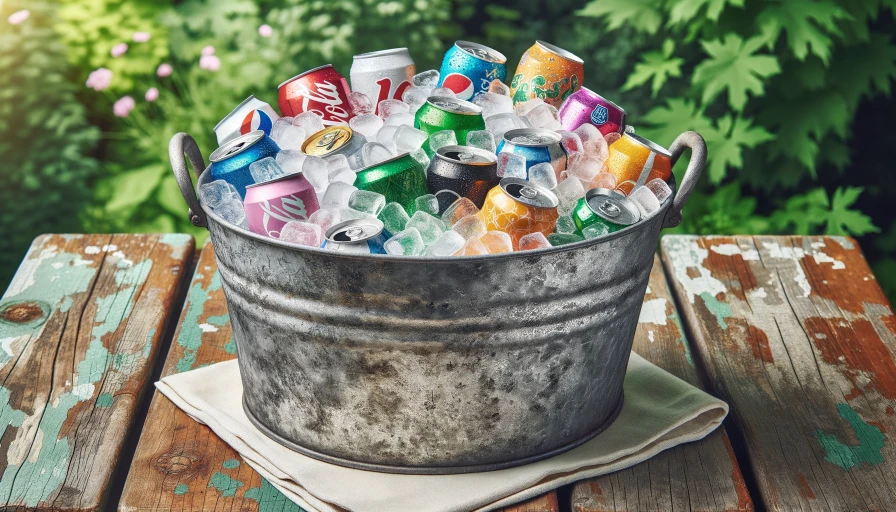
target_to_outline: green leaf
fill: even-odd
[[[701,9],[705,6],[706,10],[705,17],[710,20],[717,21],[722,12],[727,5],[742,7],[744,6],[744,0],[673,0],[670,4],[670,17],[668,25],[676,25],[693,20]]]
[[[110,190],[111,200],[105,205],[108,212],[119,212],[123,210],[133,210],[149,198],[150,194],[156,187],[164,172],[159,164],[151,164],[135,170],[116,175],[105,181]]]
[[[815,234],[819,228],[824,227],[823,233],[831,235],[859,235],[881,231],[871,223],[871,218],[857,210],[850,208],[858,199],[864,188],[860,187],[839,187],[834,191],[833,199],[829,201],[827,193],[823,188],[812,189],[804,194],[791,197],[786,203],[784,208],[772,214],[771,221],[781,231],[791,225],[795,226],[795,234]]]
[[[692,80],[694,85],[703,89],[702,102],[706,106],[721,93],[728,90],[729,103],[737,112],[742,111],[748,99],[748,93],[758,96],[763,96],[765,84],[763,80],[779,73],[780,69],[777,58],[771,55],[753,55],[762,46],[763,40],[759,38],[752,38],[746,41],[736,34],[728,33],[723,40],[707,41],[701,43],[709,57],[695,67]]]
[[[858,197],[864,189],[863,187],[837,187],[833,197],[830,211],[826,216],[826,226],[825,233],[833,235],[858,235],[881,231],[871,222],[871,218],[859,211],[848,208],[857,201]]]
[[[683,131],[692,130],[702,134],[714,129],[711,121],[704,116],[703,111],[690,101],[678,98],[668,99],[665,106],[657,107],[651,110],[642,118],[647,126],[638,126],[638,133],[667,148]]]
[[[709,130],[704,133],[708,148],[708,172],[710,181],[714,184],[720,183],[725,177],[728,167],[739,169],[743,166],[742,153],[743,148],[753,148],[762,143],[770,140],[775,137],[764,128],[752,126],[752,120],[748,119],[726,116],[718,120],[717,129]]]
[[[643,55],[642,62],[638,63],[621,90],[629,90],[643,84],[652,79],[651,90],[654,98],[669,77],[678,77],[682,74],[680,68],[684,61],[683,59],[671,56],[674,50],[674,42],[668,38],[663,44],[662,52],[648,52]]]
[[[810,52],[827,64],[831,53],[832,41],[830,35],[838,36],[842,35],[837,26],[837,19],[851,19],[850,15],[830,0],[786,0],[767,7],[757,16],[756,23],[769,48],[773,47],[782,31],[786,32],[788,45],[796,58],[803,61]]]
[[[637,31],[653,34],[660,28],[662,21],[662,15],[658,7],[661,3],[650,0],[593,0],[583,8],[576,12],[577,15],[605,19],[609,29],[614,30],[625,25]]]

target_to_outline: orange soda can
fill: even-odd
[[[537,97],[555,107],[559,108],[565,99],[578,89],[582,85],[584,78],[582,59],[567,51],[551,44],[541,41],[537,42],[522,55],[510,85],[510,94],[514,104],[531,100]]]
[[[487,195],[479,214],[488,231],[500,231],[508,234],[511,238],[514,250],[518,250],[520,238],[528,234],[540,232],[547,236],[553,232],[559,215],[557,209],[560,200],[549,190],[523,179],[507,177],[501,180],[498,186],[493,187]]]
[[[632,133],[624,133],[621,138],[609,146],[608,155],[606,162],[607,170],[616,176],[619,184],[629,181],[635,182],[636,185],[642,185],[656,177],[668,182],[672,175],[671,155],[668,150],[644,138]]]

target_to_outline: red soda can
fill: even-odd
[[[391,99],[401,100],[403,92],[411,85],[411,79],[416,73],[415,63],[409,54],[407,48],[395,48],[355,55],[350,71],[351,90],[365,94],[373,102],[375,109],[374,113],[377,113],[379,102],[384,100]]]
[[[321,116],[325,126],[346,125],[353,116],[348,99],[350,91],[347,80],[330,64],[307,71],[282,83],[278,87],[278,105],[282,116],[295,116],[304,112],[311,111]]]
[[[247,186],[244,206],[250,231],[268,237],[279,238],[281,229],[286,223],[296,220],[307,220],[310,215],[319,209],[317,198],[312,184],[300,173],[296,173],[265,182]]]
[[[588,123],[593,124],[605,136],[610,133],[623,133],[625,128],[625,111],[617,105],[585,87],[581,87],[566,99],[560,107],[558,112],[561,125],[565,131],[573,131],[583,124]]]

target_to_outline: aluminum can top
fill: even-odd
[[[583,64],[583,60],[579,57],[572,53],[557,46],[540,40],[536,40],[536,44],[546,51],[561,57],[568,60],[581,64]]]
[[[353,219],[336,224],[326,231],[325,236],[328,242],[337,243],[353,243],[362,242],[374,238],[380,234],[384,228],[384,224],[377,219],[370,217],[371,218]]]
[[[585,196],[585,202],[590,210],[603,219],[615,224],[628,226],[637,223],[641,217],[640,212],[636,205],[621,193],[608,189],[596,188],[588,191]]]
[[[438,109],[452,113],[466,115],[481,115],[482,109],[478,106],[470,102],[453,97],[443,96],[431,96],[427,99],[427,103]]]
[[[585,94],[592,97],[592,98],[599,99],[625,114],[626,114],[626,110],[614,102],[606,98],[592,90],[584,86],[580,86],[578,90],[575,94]]]
[[[496,156],[494,153],[477,148],[468,146],[456,145],[447,145],[439,148],[436,153],[439,158],[454,163],[466,164],[479,166],[495,164],[496,160]]]
[[[385,56],[397,54],[408,54],[408,48],[404,47],[399,48],[395,48],[375,51],[358,54],[353,56],[353,60],[358,60]]]
[[[326,65],[319,66],[306,71],[287,80],[278,85],[278,89],[291,82],[308,74],[313,73],[326,68],[333,68],[332,64],[324,64]]]
[[[561,136],[556,132],[552,130],[540,128],[520,128],[506,131],[504,135],[504,143],[511,144],[516,146],[531,147],[540,147],[561,142]]]
[[[506,63],[506,57],[501,53],[496,50],[481,44],[473,42],[460,40],[455,42],[455,46],[460,50],[478,59],[493,63],[502,64]]]
[[[330,154],[342,147],[348,145],[354,136],[354,132],[350,127],[342,125],[335,125],[324,129],[313,134],[302,144],[301,149],[304,153],[314,156],[325,156]]]
[[[246,190],[250,189],[281,182],[284,181],[293,180],[297,178],[301,178],[302,180],[306,180],[301,172],[283,175],[267,181],[252,184],[246,186]]]
[[[548,189],[532,183],[527,180],[518,178],[503,178],[499,184],[502,190],[510,197],[516,201],[531,207],[542,208],[555,208],[559,205],[559,201],[556,195]]]
[[[264,137],[265,133],[260,130],[256,130],[235,138],[218,147],[210,156],[210,162],[214,163],[222,161],[241,153],[251,147]]]
[[[671,159],[672,156],[669,150],[649,140],[634,133],[626,133],[622,136],[631,138],[632,140],[656,153],[660,154],[666,157]]]

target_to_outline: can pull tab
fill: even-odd
[[[536,198],[539,194],[538,190],[527,186],[523,186],[519,192],[520,196],[530,200]]]
[[[605,201],[597,208],[604,214],[609,217],[614,218],[619,216],[622,212],[621,208],[616,204],[610,201]]]
[[[353,239],[363,236],[364,232],[363,228],[356,226],[351,227],[345,231],[345,235]]]

